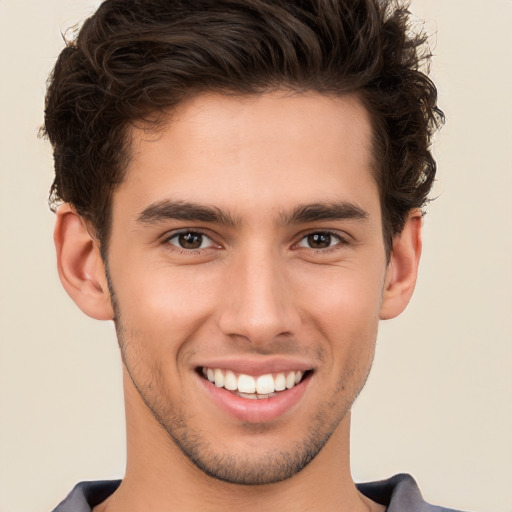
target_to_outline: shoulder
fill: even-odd
[[[52,512],[91,512],[92,508],[106,499],[119,487],[121,480],[111,480],[107,481],[102,481],[82,482],[76,485],[68,495]]]
[[[424,501],[417,484],[413,477],[407,474],[399,474],[385,480],[374,482],[358,484],[357,486],[360,492],[374,501],[387,506],[387,512],[462,512],[457,510],[432,505]]]

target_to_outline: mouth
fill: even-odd
[[[201,367],[197,369],[200,376],[207,380],[218,388],[224,389],[241,398],[253,400],[259,400],[273,398],[288,390],[293,389],[310,376],[313,370],[292,370],[274,373],[266,373],[259,375],[250,375],[220,368]]]

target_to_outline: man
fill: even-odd
[[[80,483],[55,511],[269,510],[374,511],[447,510],[426,505],[410,476],[355,486],[349,464],[350,409],[366,379],[373,357],[379,320],[399,316],[412,296],[421,249],[421,211],[435,176],[435,165],[429,150],[431,136],[442,120],[433,83],[418,69],[425,55],[423,35],[410,35],[406,8],[377,0],[303,1],[237,0],[231,1],[107,0],[60,55],[48,88],[45,129],[54,149],[56,175],[51,194],[57,213],[55,236],[60,279],[72,299],[89,317],[114,320],[123,362],[127,433],[127,470],[122,482]]]

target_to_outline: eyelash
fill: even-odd
[[[164,238],[163,243],[168,245],[172,251],[187,255],[201,255],[213,247],[214,248],[219,248],[220,246],[214,242],[211,236],[201,230],[185,229],[173,233],[168,236]],[[171,243],[172,239],[177,239],[182,235],[193,235],[202,237],[206,238],[210,241],[210,245],[206,247],[194,249],[187,249]]]
[[[302,235],[298,242],[294,245],[298,250],[302,249],[306,249],[315,253],[324,255],[329,254],[338,250],[342,247],[349,245],[349,242],[346,237],[342,236],[339,232],[328,230],[313,230]],[[311,247],[307,248],[299,246],[301,241],[312,235],[327,235],[337,240],[337,243],[331,246],[324,248],[320,249]]]
[[[221,248],[220,244],[216,244],[212,238],[206,232],[199,230],[185,229],[173,233],[163,239],[163,243],[171,246],[171,250],[176,251],[182,254],[191,255],[201,255],[212,248]],[[302,234],[298,241],[293,244],[293,249],[298,250],[305,249],[313,252],[317,254],[321,254],[325,255],[338,250],[342,247],[349,245],[349,241],[338,232],[327,230],[314,230],[309,232]],[[176,239],[182,235],[193,235],[206,238],[210,241],[210,245],[206,247],[194,249],[189,249],[181,247],[179,245],[170,243],[172,239]],[[324,248],[304,247],[299,245],[303,240],[313,235],[322,235],[331,237],[338,241],[334,245]]]

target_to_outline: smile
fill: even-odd
[[[202,388],[213,404],[233,418],[244,423],[266,423],[276,421],[280,418],[290,418],[289,414],[303,403],[303,397],[311,386],[315,370],[301,362],[294,367],[293,363],[276,359],[269,359],[265,361],[238,360],[205,364],[195,368]]]
[[[253,376],[241,373],[237,374],[230,370],[203,367],[201,370],[202,376],[219,388],[223,388],[243,398],[254,399],[265,399],[275,397],[278,392],[291,389],[300,383],[305,374],[300,370],[275,373],[276,374],[268,373],[257,376]]]

